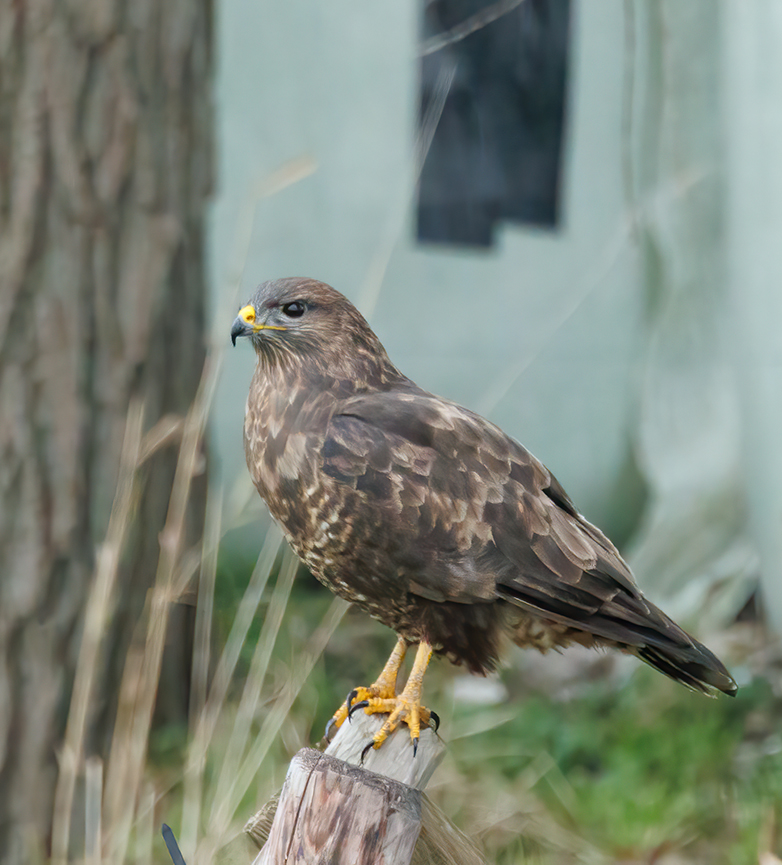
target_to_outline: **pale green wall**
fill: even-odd
[[[418,0],[381,4],[290,0],[283,4],[225,0],[219,4],[219,70],[217,89],[219,128],[218,193],[213,210],[211,243],[213,282],[227,299],[226,278],[240,264],[233,249],[252,188],[290,160],[306,156],[317,165],[311,176],[257,203],[238,301],[221,306],[216,318],[221,339],[225,341],[235,309],[262,279],[301,274],[328,281],[356,301],[371,321],[395,362],[423,387],[485,412],[545,461],[592,520],[606,524],[634,416],[637,363],[643,351],[641,272],[625,211],[623,183],[622,103],[625,55],[622,1],[610,0],[575,5],[563,227],[555,234],[514,226],[502,227],[494,250],[479,252],[416,245],[411,224],[417,84],[416,36]],[[253,359],[248,346],[229,352],[217,404],[215,442],[227,478],[244,471],[240,426]]]
[[[642,587],[677,616],[697,614],[699,630],[728,621],[760,579],[772,623],[782,632],[782,357],[780,327],[782,256],[779,154],[782,150],[782,67],[776,47],[782,34],[782,4],[773,0],[575,0],[562,229],[557,234],[504,225],[489,253],[418,246],[412,232],[417,75],[416,42],[418,0],[381,4],[289,0],[284,4],[222,0],[219,10],[219,187],[212,214],[211,244],[217,342],[225,347],[234,312],[261,280],[288,275],[320,277],[349,295],[368,316],[396,363],[419,384],[489,415],[548,464],[591,520],[621,537],[638,527],[628,551]],[[226,479],[247,484],[241,441],[242,415],[254,357],[247,346],[228,353],[215,414],[215,449]],[[649,495],[640,528],[637,519],[644,489]],[[281,176],[289,180],[304,177],[271,195]]]

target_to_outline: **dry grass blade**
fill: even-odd
[[[132,822],[141,784],[168,619],[169,604],[174,600],[174,583],[183,546],[185,521],[192,479],[200,461],[200,447],[208,408],[214,391],[216,366],[207,361],[196,398],[186,417],[165,525],[160,535],[160,553],[154,586],[150,593],[146,612],[148,621],[145,640],[132,646],[128,656],[120,688],[119,706],[108,766],[105,796],[105,821],[111,862],[122,862],[126,854]]]
[[[249,583],[240,603],[227,640],[216,669],[205,708],[197,723],[197,729],[190,758],[198,761],[203,760],[216,725],[218,716],[224,705],[231,679],[240,655],[241,648],[245,641],[279,550],[282,539],[280,531],[276,524],[272,524],[269,529]]]
[[[221,486],[216,493],[210,488],[207,500],[203,548],[196,609],[190,705],[189,712],[191,742],[195,736],[198,719],[202,717],[206,706],[212,623],[217,565],[217,557],[222,525],[223,492]],[[186,859],[191,858],[195,852],[202,794],[204,762],[188,761],[184,776],[184,793],[181,844]]]
[[[471,716],[453,721],[449,734],[449,741],[453,742],[465,738],[469,738],[499,727],[514,719],[518,713],[517,709],[512,706],[498,706],[485,708],[479,715]]]
[[[272,524],[269,528],[249,582],[241,600],[214,674],[208,696],[198,712],[191,717],[191,732],[187,760],[184,772],[184,797],[181,839],[183,852],[187,862],[205,861],[197,842],[203,793],[203,778],[210,746],[219,720],[224,708],[232,678],[251,624],[255,616],[282,541],[282,536],[276,524]],[[200,651],[197,644],[194,651]]]
[[[153,840],[156,834],[155,819],[155,811],[156,797],[154,788],[151,783],[144,783],[141,795],[137,818],[136,849],[134,858],[137,865],[152,865],[153,859]]]
[[[488,416],[509,392],[514,385],[550,344],[556,335],[576,313],[584,303],[602,283],[619,260],[622,253],[631,237],[632,223],[624,219],[606,247],[605,253],[593,271],[588,274],[582,286],[565,301],[560,314],[549,328],[542,328],[538,339],[528,347],[523,357],[514,364],[510,365],[504,374],[496,377],[494,384],[488,388],[477,408],[478,412]]]
[[[422,801],[422,827],[411,865],[465,865],[486,865],[486,861],[472,840],[451,823],[438,807],[424,794]]]
[[[256,714],[261,692],[272,653],[288,602],[298,566],[298,560],[288,549],[284,566],[281,570],[264,620],[262,630],[254,652],[249,671],[235,719],[234,725],[223,762],[217,787],[216,801],[221,801],[227,794],[233,779],[240,768],[250,736],[252,722]]]
[[[264,721],[260,732],[235,776],[224,798],[216,802],[210,816],[210,836],[218,841],[223,838],[232,818],[250,787],[271,745],[276,737],[304,683],[345,613],[349,605],[341,599],[335,597],[298,660],[296,674],[282,693]]]
[[[102,858],[101,853],[102,834],[101,821],[103,782],[103,760],[97,757],[91,757],[86,760],[85,767],[85,855],[86,865],[101,865]]]
[[[359,306],[367,317],[372,316],[397,241],[402,234],[410,200],[417,184],[456,73],[456,64],[444,64],[438,75],[434,90],[434,95],[423,119],[415,145],[414,174],[411,185],[403,188],[402,196],[392,209],[381,240],[371,262],[360,293]]]
[[[211,629],[214,606],[214,591],[216,579],[218,549],[221,537],[223,498],[222,487],[216,493],[210,488],[207,501],[204,538],[198,589],[194,644],[193,664],[189,713],[191,718],[197,718],[206,703],[208,674],[210,659]]]
[[[139,466],[145,462],[160,449],[180,440],[183,432],[184,420],[180,415],[168,414],[163,417],[145,434],[138,460]]]
[[[496,2],[474,14],[459,24],[442,33],[436,35],[424,41],[421,45],[418,56],[426,56],[436,52],[447,46],[463,40],[478,30],[492,23],[520,6],[523,0],[498,0]]]
[[[260,201],[273,196],[317,171],[317,163],[310,156],[302,156],[288,161],[270,174],[254,182],[250,187],[241,207],[235,226],[233,250],[228,259],[231,265],[220,293],[225,305],[220,314],[215,316],[215,327],[212,337],[215,349],[226,344],[225,322],[235,315],[242,274],[247,259],[251,241],[256,209]]]
[[[95,574],[87,602],[83,635],[80,648],[65,735],[61,753],[53,816],[52,863],[63,863],[67,861],[75,785],[83,759],[83,741],[92,695],[100,649],[111,610],[111,598],[117,575],[119,560],[131,518],[136,496],[136,471],[142,440],[143,406],[134,399],[128,410],[116,492],[105,540],[98,551]]]

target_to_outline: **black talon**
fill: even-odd
[[[436,734],[439,729],[440,723],[440,719],[436,712],[430,710],[430,719],[434,719],[434,731]]]
[[[348,721],[350,721],[351,704],[353,700],[358,695],[357,689],[352,689],[348,694],[346,698],[345,704],[347,709],[347,713]]]
[[[414,739],[413,737],[413,744],[414,758],[417,754],[417,750],[419,741],[419,737],[415,737]]]
[[[370,740],[368,744],[364,748],[361,753],[360,761],[360,765],[363,766],[366,756],[374,744],[374,740]]]
[[[325,729],[324,736],[327,742],[331,742],[331,733],[335,726],[335,722],[333,716],[327,723]]]
[[[348,719],[351,720],[353,713],[363,708],[366,708],[370,703],[366,700],[357,703],[349,708],[348,715]]]

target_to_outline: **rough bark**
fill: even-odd
[[[27,861],[47,842],[57,743],[63,728],[84,603],[97,547],[107,528],[128,401],[137,394],[145,401],[147,427],[169,412],[184,413],[194,395],[204,360],[203,211],[211,180],[210,42],[211,0],[100,0],[30,0],[4,4],[0,20],[0,555],[4,569],[0,585],[0,861]],[[117,617],[106,647],[106,680],[115,686],[129,636],[155,572],[159,532],[165,516],[177,452],[170,448],[151,459],[116,602]],[[93,741],[99,743],[112,715],[112,693],[107,689],[104,708],[93,722]],[[161,692],[174,696],[186,678],[174,662]],[[191,516],[193,541],[200,529],[203,489],[195,495]]]

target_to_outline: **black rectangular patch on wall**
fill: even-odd
[[[452,69],[452,80],[424,162],[418,188],[417,233],[418,241],[490,247],[496,222],[504,220],[555,229],[559,218],[570,21],[570,0],[424,0],[424,36],[421,65],[420,125],[429,117],[445,72]]]

